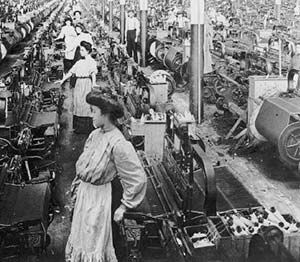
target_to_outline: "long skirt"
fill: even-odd
[[[87,134],[89,133],[93,130],[93,126],[92,122],[90,105],[86,102],[86,96],[92,89],[92,83],[90,78],[77,78],[75,86],[73,93],[73,127],[76,133],[83,133]]]
[[[66,247],[66,261],[71,262],[117,262],[112,240],[111,215],[111,183],[99,186],[93,185],[89,183],[81,182],[78,189],[70,235]]]

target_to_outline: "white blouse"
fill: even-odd
[[[75,41],[77,37],[76,31],[75,30],[73,26],[69,26],[65,25],[67,26],[63,26],[61,31],[58,37],[58,39],[62,39],[64,38],[66,48],[65,53],[65,58],[70,60],[74,59],[74,57],[76,49]]]
[[[77,78],[78,77],[88,77],[92,75],[93,73],[97,74],[97,63],[91,56],[87,56],[85,59],[81,59],[75,63],[75,65],[70,69],[70,73],[75,74]]]

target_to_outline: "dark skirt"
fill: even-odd
[[[82,134],[87,134],[91,133],[94,129],[93,122],[91,117],[84,117],[73,115],[73,128],[75,133]]]

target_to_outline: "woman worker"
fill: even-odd
[[[92,90],[92,87],[96,87],[97,63],[90,55],[92,48],[91,44],[83,40],[80,44],[80,54],[83,58],[75,63],[75,64],[65,76],[62,80],[58,81],[61,85],[69,78],[74,74],[76,78],[76,81],[74,89],[73,100],[73,124],[74,132],[79,133],[90,133],[93,128],[92,122],[90,105],[86,103],[85,98],[88,93]]]
[[[80,50],[80,43],[83,41],[90,43],[93,49],[94,44],[92,39],[92,35],[86,31],[86,30],[83,24],[81,23],[77,23],[79,24],[76,24],[75,28],[77,35],[77,36],[74,42],[76,51],[75,52],[74,61],[76,62],[81,59]]]
[[[146,175],[139,159],[131,143],[126,140],[121,132],[116,126],[117,119],[123,116],[123,108],[109,95],[100,93],[100,91],[93,91],[87,95],[86,100],[90,105],[92,111],[93,123],[96,129],[91,133],[87,140],[83,151],[76,164],[76,176],[72,184],[71,192],[76,200],[74,210],[71,231],[66,248],[66,261],[71,262],[115,262],[117,261],[112,241],[111,210],[112,200],[111,183],[114,178],[118,176],[123,187],[123,193],[121,204],[117,209],[113,215],[114,221],[119,222],[123,219],[124,212],[128,209],[137,207],[142,201],[145,195],[146,189]]]
[[[72,24],[72,18],[70,17],[66,17],[64,21],[65,25],[63,26],[59,35],[55,40],[56,41],[62,39],[64,39],[65,45],[65,57],[63,62],[64,64],[64,71],[65,73],[69,71],[70,69],[74,64],[74,58],[77,45],[76,47],[74,44],[76,37],[77,39],[77,34]]]

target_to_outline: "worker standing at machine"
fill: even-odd
[[[141,203],[144,198],[146,190],[146,177],[145,172],[134,148],[131,143],[126,140],[120,130],[116,127],[117,119],[122,117],[124,114],[122,107],[110,95],[102,93],[98,91],[93,91],[87,95],[86,100],[90,105],[92,110],[93,123],[96,128],[90,135],[86,142],[84,149],[76,164],[76,176],[72,184],[71,192],[75,203],[72,222],[71,231],[66,248],[66,261],[73,261],[113,262],[117,261],[112,240],[111,207],[113,194],[111,182],[118,176],[123,186],[123,193],[121,203],[113,215],[114,222],[121,222],[127,209],[135,208]]]
[[[88,42],[82,41],[80,45],[80,54],[83,58],[75,63],[75,64],[65,76],[62,80],[58,81],[61,85],[68,79],[73,75],[75,78],[73,98],[73,128],[75,133],[90,133],[93,129],[90,106],[85,102],[85,98],[88,93],[93,89],[91,88],[96,86],[97,63],[90,55],[92,51],[92,45]]]
[[[170,10],[168,13],[167,25],[168,29],[168,37],[171,38],[173,37],[174,25],[176,21],[176,15]]]
[[[300,42],[297,42],[295,45],[295,51],[294,49],[291,55],[291,61],[289,70],[294,69],[300,71]]]
[[[184,40],[185,34],[185,26],[188,21],[188,20],[184,15],[183,17],[183,12],[181,11],[180,10],[177,14],[176,23],[177,31],[176,29],[177,35],[177,37],[182,40],[183,38]]]
[[[60,33],[56,39],[54,40],[57,41],[61,39],[64,39],[65,45],[65,56],[63,61],[64,65],[64,73],[68,72],[73,65],[74,63],[74,59],[76,48],[74,42],[77,36],[75,29],[72,24],[72,18],[70,17],[66,17],[64,22],[65,24],[62,28]]]
[[[137,50],[137,43],[140,32],[140,24],[139,20],[135,17],[134,16],[134,10],[132,9],[131,8],[128,12],[128,16],[126,20],[125,31],[126,35],[127,47],[127,52],[129,56],[134,58],[134,60],[137,64],[138,61]]]
[[[148,21],[149,27],[153,29],[157,26],[158,20],[157,14],[156,13],[156,9],[153,7],[151,7],[150,10],[150,15],[148,17]]]

